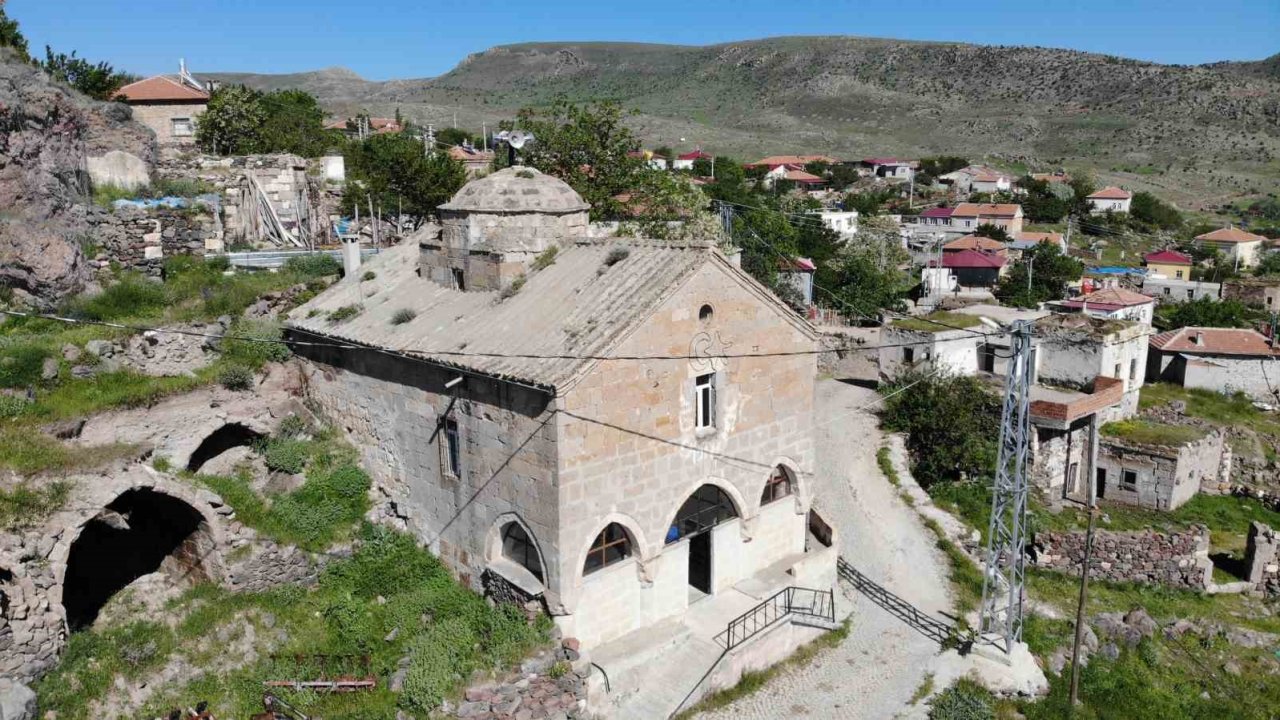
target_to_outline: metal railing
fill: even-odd
[[[955,626],[942,621],[925,612],[871,580],[841,556],[836,563],[839,576],[875,603],[930,639],[944,645],[950,642],[958,631]]]
[[[791,616],[797,615],[824,621],[835,624],[834,590],[820,590],[791,586],[780,591],[728,623],[726,630],[716,636],[716,640],[726,651],[731,650]]]

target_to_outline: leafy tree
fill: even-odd
[[[970,164],[968,158],[957,156],[938,156],[927,158],[921,158],[919,162],[919,171],[935,178],[965,167]]]
[[[124,85],[135,80],[135,76],[125,73],[117,72],[108,62],[91,63],[85,59],[76,57],[76,52],[67,53],[56,53],[46,44],[46,59],[38,64],[55,80],[61,82],[86,95],[98,100],[108,100]]]
[[[266,116],[261,103],[261,93],[241,85],[228,85],[214,91],[204,113],[196,117],[196,140],[201,149],[214,154],[246,154],[254,152],[260,147],[260,135]]]
[[[1193,301],[1178,303],[1163,303],[1157,309],[1155,324],[1162,329],[1170,329],[1195,326],[1202,327],[1243,328],[1252,326],[1257,314],[1240,301],[1231,299],[1218,301],[1208,297],[1202,297]]]
[[[1073,174],[1070,184],[1073,192],[1073,211],[1078,214],[1088,215],[1090,208],[1086,198],[1097,190],[1094,180],[1089,174],[1081,171]]]
[[[1004,227],[990,223],[983,223],[978,225],[973,234],[982,237],[984,237],[1006,243],[1011,242],[1012,238]]]
[[[968,477],[990,477],[996,461],[1001,403],[978,378],[911,370],[899,375],[880,389],[887,396],[881,414],[883,427],[887,430],[906,433],[906,445],[912,464],[913,475],[926,488],[934,483]]]
[[[844,207],[849,210],[857,211],[861,217],[879,215],[885,203],[898,194],[891,190],[871,190],[864,192],[846,194],[844,202]]]
[[[1026,195],[1022,198],[1021,203],[1028,221],[1039,223],[1055,223],[1060,221],[1071,211],[1071,202],[1055,194],[1047,181],[1038,180],[1028,175],[1018,180],[1018,185],[1026,191]]]
[[[441,204],[449,200],[466,181],[466,173],[462,164],[443,152],[425,154],[420,142],[397,133],[373,135],[363,142],[350,144],[345,154],[348,183],[342,199],[342,211],[350,214],[357,205],[365,211],[371,202],[385,211],[400,209],[415,220],[415,225],[421,224]]]
[[[265,153],[287,152],[307,157],[318,157],[340,141],[336,135],[324,129],[324,113],[314,96],[302,90],[281,90],[259,96],[258,103],[263,115],[263,120],[256,134],[254,151]]]
[[[1032,309],[1043,302],[1060,299],[1065,296],[1067,284],[1080,278],[1084,270],[1083,263],[1062,253],[1057,245],[1049,243],[1040,243],[1026,250],[998,285],[994,294],[1005,304]]]
[[[1254,270],[1254,274],[1258,276],[1271,276],[1280,275],[1280,253],[1276,252],[1271,252],[1263,255],[1259,263]]]
[[[853,184],[861,177],[858,174],[857,168],[849,164],[840,163],[830,167],[829,171],[830,175],[829,180],[830,187],[835,190],[841,191]]]
[[[694,160],[692,167],[692,175],[700,177],[712,177],[714,173],[712,160],[706,158],[698,158]]]
[[[1165,230],[1178,230],[1183,224],[1183,218],[1177,209],[1148,192],[1137,192],[1131,200],[1130,217],[1152,227]]]
[[[798,255],[797,237],[798,233],[795,227],[781,211],[762,208],[734,214],[733,237],[741,249],[741,267],[767,287],[777,287],[779,262]]]
[[[654,155],[664,158],[670,162],[675,160],[675,152],[669,145],[661,145],[654,149]]]
[[[13,48],[25,61],[29,57],[27,40],[21,32],[17,21],[10,19],[7,15],[0,1],[0,47]]]
[[[626,216],[626,210],[616,197],[633,189],[640,183],[639,176],[650,171],[641,158],[630,157],[628,153],[639,149],[641,143],[623,123],[624,112],[617,102],[603,101],[581,106],[560,97],[545,109],[523,108],[517,114],[516,127],[533,133],[537,140],[520,151],[525,163],[565,181],[590,203],[592,220],[614,219]]]
[[[454,146],[466,144],[470,144],[474,146],[480,144],[480,138],[463,129],[450,127],[435,132],[437,141],[445,145]]]
[[[746,178],[744,169],[741,163],[730,157],[722,157],[718,156],[714,165],[714,178],[717,184],[728,184],[742,186]]]

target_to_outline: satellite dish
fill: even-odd
[[[521,149],[525,145],[534,141],[535,139],[533,134],[525,131],[515,130],[510,133],[507,138],[507,142],[513,147],[517,149]]]

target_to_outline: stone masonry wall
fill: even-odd
[[[86,215],[89,226],[87,236],[96,250],[90,260],[91,266],[105,268],[114,264],[155,277],[160,276],[165,258],[177,255],[204,256],[209,241],[220,237],[216,219],[206,210],[155,209],[146,211],[126,208],[114,211],[95,208]]]
[[[1090,566],[1090,577],[1113,582],[1133,582],[1204,591],[1211,582],[1212,564],[1208,556],[1209,534],[1204,526],[1194,526],[1186,531],[1166,533],[1149,530],[1130,532],[1095,530],[1094,543]],[[1034,543],[1033,561],[1040,568],[1079,575],[1085,547],[1085,531],[1060,533],[1037,533]]]
[[[1268,597],[1280,597],[1280,534],[1270,527],[1262,523],[1255,521],[1251,523],[1248,535],[1245,562],[1248,574],[1247,579],[1253,586],[1254,591]]]

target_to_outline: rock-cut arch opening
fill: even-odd
[[[186,468],[189,472],[198,472],[204,464],[232,448],[251,445],[263,436],[259,433],[240,423],[227,423],[222,426],[207,436],[191,455]]]
[[[124,493],[85,524],[70,549],[63,587],[63,602],[69,629],[75,631],[91,625],[110,598],[142,576],[162,570],[176,584],[191,585],[209,578],[206,561],[213,548],[210,530],[203,516],[189,504],[177,498],[148,489],[136,488]]]

